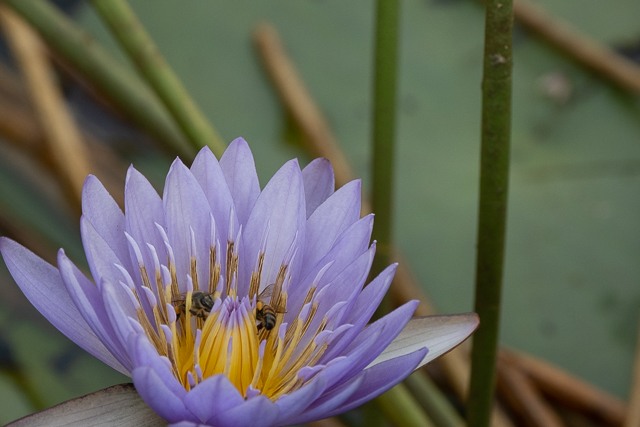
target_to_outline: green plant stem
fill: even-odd
[[[465,423],[461,416],[424,371],[418,370],[405,379],[404,383],[413,396],[423,409],[427,415],[437,427],[464,427]]]
[[[403,384],[399,384],[377,398],[375,400],[387,419],[398,426],[409,427],[435,427],[432,421],[428,418]]]
[[[49,2],[41,0],[5,0],[4,3],[8,5],[33,26],[50,48],[76,70],[106,99],[126,114],[132,121],[173,153],[189,158],[193,158],[194,150],[186,142],[182,134],[156,96],[132,71],[118,62],[103,49],[84,31]]]
[[[381,407],[375,399],[365,403],[361,406],[360,410],[363,416],[362,420],[357,425],[357,427],[363,427],[361,426],[372,427],[389,427],[389,421],[385,417]]]
[[[478,237],[476,267],[475,310],[480,316],[480,326],[474,335],[472,354],[472,368],[468,406],[468,427],[484,427],[489,425],[495,386],[495,368],[499,327],[501,289],[502,285],[506,223],[509,166],[511,107],[512,37],[513,21],[513,0],[486,0],[485,43],[482,90],[482,129]]]
[[[211,125],[196,104],[172,69],[165,60],[126,0],[93,0],[93,5],[146,80],[154,89],[194,147],[199,148],[207,146],[219,157],[224,153],[225,144],[217,132]]]
[[[399,0],[377,0],[375,52],[374,88],[373,128],[372,209],[376,216],[372,236],[377,242],[376,254],[370,274],[370,279],[376,276],[391,263],[393,199],[394,167],[394,149],[396,109],[397,51],[398,40]],[[380,315],[389,311],[390,304],[386,296],[376,314]]]
[[[7,375],[22,392],[29,401],[35,411],[39,411],[45,409],[47,406],[41,397],[39,391],[33,386],[32,381],[30,381],[23,371],[21,367],[15,366],[13,368],[4,370]]]

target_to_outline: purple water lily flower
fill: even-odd
[[[393,264],[365,287],[376,246],[369,243],[374,216],[360,217],[360,181],[353,181],[334,192],[333,170],[327,159],[316,159],[301,171],[295,159],[284,164],[261,192],[250,148],[240,137],[231,143],[219,162],[207,147],[202,149],[189,169],[178,158],[169,169],[162,199],[143,176],[131,166],[126,177],[124,214],[95,176],[88,176],[83,189],[81,228],[84,247],[95,285],[59,250],[57,270],[14,241],[2,237],[0,248],[9,270],[29,300],[56,327],[84,349],[118,371],[132,377],[136,390],[148,405],[166,421],[182,425],[237,426],[273,426],[307,422],[328,417],[352,409],[388,390],[416,369],[462,342],[478,325],[476,314],[410,319],[418,303],[411,301],[370,325],[366,326],[390,284],[396,268]]]

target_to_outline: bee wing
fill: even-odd
[[[259,300],[263,300],[263,301],[268,298],[270,298],[273,293],[274,288],[275,284],[271,284],[264,288],[263,291],[259,294],[258,299]]]
[[[176,297],[172,298],[172,302],[175,302],[186,301],[187,296],[187,292],[183,292],[185,293],[182,293]]]
[[[283,306],[273,306],[274,311],[277,313],[287,313],[287,311],[285,307]]]

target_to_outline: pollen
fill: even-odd
[[[194,244],[191,245],[190,270],[185,282],[186,292],[180,292],[173,252],[162,229],[167,255],[167,266],[161,265],[155,249],[150,247],[155,266],[154,274],[150,277],[133,239],[129,241],[138,257],[143,286],[141,292],[130,286],[138,303],[138,320],[149,339],[160,355],[168,360],[174,375],[188,391],[209,377],[224,374],[244,397],[260,393],[274,401],[304,385],[312,376],[300,374],[302,368],[315,366],[327,348],[327,343],[316,338],[328,325],[325,317],[314,330],[309,330],[319,305],[314,287],[311,288],[297,314],[288,324],[283,321],[287,310],[287,289],[291,279],[288,266],[294,253],[289,253],[281,265],[274,284],[260,287],[264,256],[264,252],[260,253],[251,276],[248,295],[238,295],[238,266],[240,261],[234,241],[227,241],[224,275],[219,260],[219,242],[212,236],[208,260],[209,274],[203,281],[199,278]],[[317,373],[319,366],[312,372]]]

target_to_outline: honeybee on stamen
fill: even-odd
[[[207,318],[213,307],[215,301],[212,293],[198,291],[194,291],[191,296],[191,302],[190,313],[194,316],[203,319],[203,320]],[[173,299],[172,302],[176,310],[177,319],[186,312],[186,305],[187,293],[184,293]]]
[[[271,297],[274,288],[274,284],[271,284],[264,289],[257,298],[255,319],[256,317],[258,331],[264,330],[269,331],[275,327],[277,320],[277,313],[286,313],[286,310],[282,307],[274,307],[266,303],[264,300]]]

